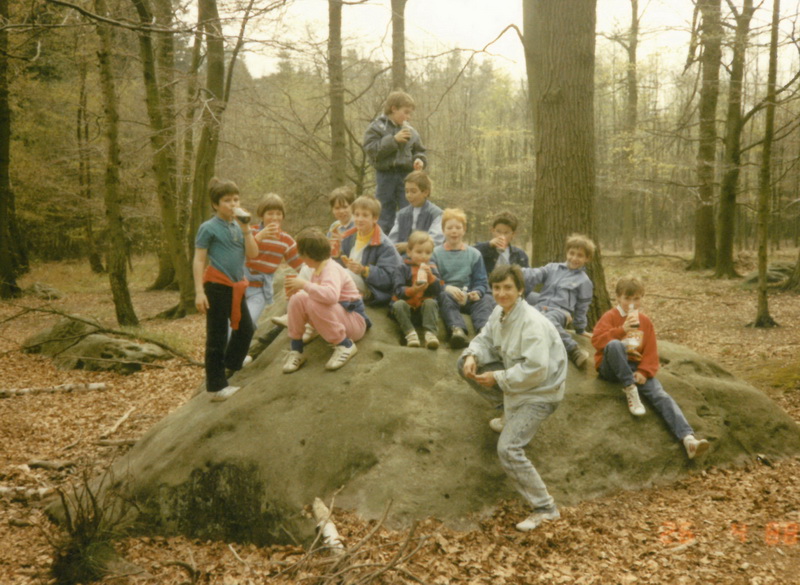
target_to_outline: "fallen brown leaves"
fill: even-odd
[[[336,509],[333,518],[348,550],[363,542],[350,562],[366,566],[342,575],[353,582],[419,546],[418,552],[402,561],[402,570],[387,571],[364,583],[491,584],[741,584],[756,585],[800,583],[800,459],[769,462],[753,461],[737,469],[711,469],[674,484],[623,493],[562,509],[562,519],[525,535],[512,528],[527,513],[519,501],[503,502],[492,517],[480,521],[480,529],[464,533],[452,530],[432,519],[419,523],[414,533],[365,521],[350,512]],[[110,387],[103,392],[37,394],[0,399],[0,485],[32,489],[64,487],[77,477],[79,467],[103,467],[128,447],[101,447],[96,442],[113,427],[112,439],[135,438],[190,397],[203,376],[200,369],[170,360],[164,369],[149,369],[128,377],[105,373],[56,371],[46,358],[16,352],[19,341],[52,322],[46,315],[33,314],[2,324],[15,311],[0,305],[0,389],[105,382]],[[646,281],[645,311],[651,315],[661,338],[690,346],[767,392],[796,419],[800,421],[800,298],[777,292],[770,299],[771,314],[783,327],[762,331],[744,327],[755,315],[755,292],[741,290],[736,282],[713,280],[707,274],[687,273],[675,258],[606,259],[608,283],[623,273],[639,272]],[[154,536],[123,539],[118,546],[120,554],[143,571],[107,582],[170,585],[193,583],[230,585],[345,582],[324,578],[335,559],[293,546],[267,547]],[[0,584],[46,583],[52,553],[42,530],[52,530],[35,499],[5,497],[0,500]],[[87,314],[113,326],[113,312],[105,281],[89,274],[82,266],[72,266],[67,298],[53,303],[61,310]],[[203,321],[198,315],[177,321],[148,321],[147,332],[166,335],[196,359],[202,359]],[[144,283],[133,289],[138,312],[151,316],[170,306],[174,299],[170,293],[143,293]],[[33,460],[77,462],[78,467],[30,468]],[[30,279],[43,279],[62,268],[48,266]],[[745,257],[739,269],[752,269],[752,258]]]

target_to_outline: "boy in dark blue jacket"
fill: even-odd
[[[380,215],[381,205],[376,198],[361,195],[353,202],[353,214],[354,228],[344,234],[341,244],[341,254],[338,259],[343,266],[349,269],[367,304],[375,305],[388,304],[394,291],[393,284],[394,271],[401,263],[401,258],[391,242],[382,231],[377,222]]]
[[[477,243],[473,246],[480,252],[483,259],[487,275],[498,265],[509,264],[525,268],[529,268],[529,260],[527,254],[521,249],[510,244],[513,240],[518,224],[516,216],[506,210],[497,214],[492,220],[491,237],[490,241]]]
[[[394,225],[396,211],[408,205],[405,195],[404,184],[405,177],[413,170],[423,170],[427,165],[424,147],[417,131],[408,124],[415,108],[414,100],[406,92],[394,91],[387,98],[383,114],[374,120],[367,128],[363,141],[363,147],[371,165],[376,169],[376,198],[380,201],[382,209],[379,221],[381,229],[388,234]]]
[[[405,193],[409,205],[401,209],[397,214],[394,226],[388,236],[400,254],[405,253],[409,237],[413,231],[423,231],[430,235],[435,246],[441,245],[444,240],[441,223],[442,210],[429,200],[432,185],[430,179],[425,171],[414,171],[405,178]]]

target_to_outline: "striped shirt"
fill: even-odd
[[[260,241],[256,240],[259,248],[259,254],[256,258],[248,259],[246,263],[248,280],[258,279],[258,274],[273,274],[284,259],[292,268],[299,269],[303,264],[299,256],[296,243],[290,235],[285,232],[281,231],[277,239],[264,239]],[[252,232],[257,233],[263,228],[254,226]]]

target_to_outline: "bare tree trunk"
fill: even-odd
[[[768,237],[769,227],[771,183],[771,157],[774,134],[774,126],[776,102],[777,56],[778,33],[780,12],[780,0],[773,0],[772,28],[771,33],[765,119],[765,128],[762,149],[762,157],[759,175],[758,232],[758,292],[757,313],[753,326],[765,328],[778,326],[769,313],[767,285]]]
[[[406,69],[405,46],[405,9],[407,0],[391,0],[392,20],[392,85],[393,89],[402,90],[406,90]]]
[[[544,0],[523,0],[525,48],[531,106],[534,118],[536,163],[535,170],[532,266],[564,259],[564,242],[569,233],[580,232],[595,238],[594,218],[595,214],[594,77],[595,49],[595,0],[563,0],[559,2]],[[599,250],[588,269],[594,283],[595,298],[590,313],[590,322],[610,307]]]
[[[330,102],[331,156],[332,181],[334,186],[340,186],[345,184],[346,174],[346,138],[342,45],[341,31],[342,25],[342,0],[329,0],[329,20],[328,63]]]
[[[716,256],[715,229],[713,209],[716,148],[717,133],[716,128],[716,114],[719,91],[719,72],[721,56],[721,43],[722,37],[720,0],[697,0],[702,16],[701,34],[702,55],[702,80],[699,109],[699,142],[697,158],[698,198],[695,219],[695,251],[689,269],[698,270],[714,267]]]
[[[12,204],[13,193],[11,189],[9,173],[9,163],[11,132],[11,118],[8,87],[8,35],[6,27],[0,27],[0,298],[10,298],[20,294],[20,289],[16,281],[17,272],[14,264],[11,234]],[[8,21],[8,2],[4,1],[0,3],[0,18],[4,23]]]
[[[174,116],[172,81],[172,40],[170,34],[159,34],[159,51],[154,50],[151,34],[146,31],[139,31],[140,54],[142,62],[147,109],[151,127],[150,140],[153,153],[153,165],[163,226],[163,237],[180,291],[179,305],[172,315],[179,317],[194,311],[194,287],[191,266],[184,247],[181,229],[178,223],[176,139]],[[171,24],[171,10],[160,9],[160,18],[155,18],[147,0],[132,0],[142,23],[147,25],[154,21],[167,29]],[[157,58],[159,66],[157,71]]]
[[[720,192],[717,231],[717,248],[715,278],[735,278],[740,276],[735,269],[733,257],[733,246],[735,231],[736,204],[741,162],[741,141],[743,125],[742,100],[742,83],[744,75],[746,51],[751,19],[754,12],[753,0],[745,0],[741,13],[735,13],[737,23],[733,51],[728,98],[723,164],[724,172]]]
[[[208,185],[215,172],[215,164],[218,147],[221,118],[226,106],[224,99],[224,86],[225,72],[224,49],[222,30],[216,0],[199,0],[199,21],[204,24],[207,49],[206,58],[207,77],[203,100],[202,127],[196,153],[192,192],[191,234],[195,234],[200,225],[209,214]]]
[[[87,248],[91,271],[97,274],[105,272],[101,256],[99,252],[93,226],[93,214],[91,202],[92,194],[91,160],[89,146],[89,120],[87,114],[87,89],[86,85],[87,67],[86,59],[79,57],[80,61],[78,65],[79,73],[79,102],[77,111],[76,130],[76,136],[78,148],[78,178],[80,191],[85,202],[84,221],[84,227],[87,239]]]
[[[105,178],[105,198],[108,230],[109,234],[108,267],[110,285],[118,323],[122,326],[137,325],[138,321],[133,307],[127,282],[127,245],[124,230],[120,199],[120,184],[119,173],[120,161],[118,137],[119,127],[118,101],[111,62],[112,40],[111,30],[107,24],[96,23],[96,31],[100,39],[100,47],[98,54],[101,88],[104,104],[106,122],[107,160]],[[93,0],[96,14],[107,14],[107,8],[105,0]]]
[[[631,22],[627,42],[625,46],[628,58],[626,79],[627,83],[627,95],[623,146],[622,151],[624,175],[629,190],[622,208],[622,242],[621,249],[623,254],[634,255],[634,207],[637,191],[632,188],[633,176],[633,169],[635,153],[638,100],[637,55],[639,25],[638,0],[631,0]]]
[[[202,31],[202,22],[198,14],[198,22],[195,32],[190,69],[187,75],[186,103],[184,108],[182,136],[183,146],[180,180],[178,209],[179,213],[179,224],[183,226],[188,250],[193,250],[196,230],[192,225],[191,219],[193,206],[191,201],[193,189],[192,164],[194,156],[194,122],[197,108],[199,83],[198,78],[202,57],[201,53],[203,36]]]

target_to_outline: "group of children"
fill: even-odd
[[[294,239],[281,228],[286,213],[282,199],[271,193],[258,204],[258,222],[252,226],[247,213],[239,208],[239,189],[230,181],[211,180],[210,199],[217,215],[202,225],[197,233],[194,266],[197,308],[207,315],[206,384],[213,401],[225,400],[239,389],[227,383],[226,371],[236,371],[246,363],[248,347],[260,314],[272,301],[274,272],[283,261],[296,271],[286,274],[287,315],[272,320],[287,327],[291,346],[283,364],[283,373],[293,373],[305,364],[304,346],[319,335],[335,349],[325,368],[336,371],[358,353],[356,344],[371,326],[364,304],[389,306],[408,347],[439,348],[438,319],[442,316],[452,349],[465,349],[458,362],[459,373],[501,412],[489,425],[501,434],[498,450],[504,468],[533,507],[534,513],[516,528],[528,531],[559,515],[556,506],[523,450],[541,424],[563,398],[567,359],[583,370],[589,357],[567,330],[587,336],[587,312],[593,297],[593,283],[585,271],[596,250],[590,238],[575,233],[566,240],[566,260],[531,269],[526,252],[513,245],[518,219],[506,211],[494,216],[489,239],[470,247],[464,241],[468,221],[462,209],[441,209],[430,201],[431,187],[419,134],[407,124],[415,105],[408,95],[397,91],[388,97],[386,111],[368,127],[363,146],[377,172],[376,197],[357,196],[349,186],[335,189],[328,198],[335,220],[327,232],[306,228]],[[638,394],[640,390],[685,447],[689,459],[703,454],[710,444],[696,437],[678,406],[655,377],[659,364],[653,324],[640,310],[644,288],[639,278],[621,278],[616,287],[617,306],[604,314],[590,335],[595,351],[594,362],[600,377],[622,385],[632,415],[646,414]],[[475,335],[470,343],[463,314],[470,314]],[[414,325],[422,326],[422,340]]]

